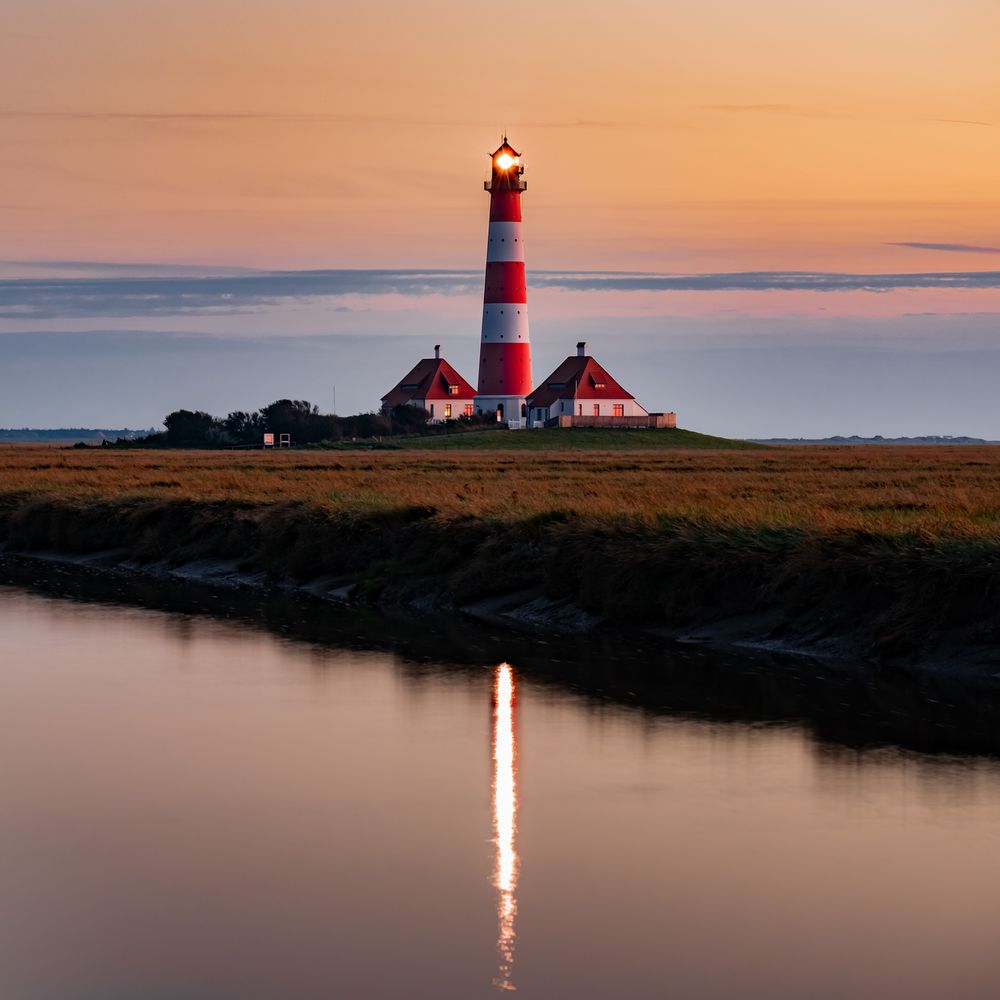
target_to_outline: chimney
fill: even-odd
[[[576,346],[577,346],[577,357],[586,357],[586,349],[587,345],[586,342],[578,342]]]
[[[435,359],[440,359],[440,345],[434,345],[434,355]]]

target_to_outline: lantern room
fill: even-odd
[[[491,154],[492,173],[491,180],[484,182],[484,188],[488,191],[502,190],[517,191],[526,191],[526,183],[521,177],[525,168],[521,162],[521,154],[512,147],[504,136],[500,147]]]

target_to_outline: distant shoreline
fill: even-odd
[[[749,438],[745,440],[764,445],[789,445],[793,446],[826,445],[886,445],[917,446],[926,445],[930,446],[971,445],[998,445],[1000,441],[964,436],[928,436],[886,438],[879,435],[870,437],[837,435],[823,438]]]
[[[0,445],[23,445],[27,444],[70,445],[79,442],[99,444],[105,441],[114,442],[120,438],[131,439],[151,433],[153,429],[137,429],[123,428],[117,429],[80,427],[78,428],[0,428]]]
[[[927,435],[908,437],[858,436],[833,435],[821,438],[787,437],[752,438],[723,438],[704,436],[708,446],[720,447],[725,441],[729,446],[752,445],[943,445],[999,445],[1000,441],[967,436]],[[78,442],[99,444],[105,441],[112,443],[119,439],[136,440],[143,436],[157,433],[155,428],[141,429],[82,428],[0,428],[0,445],[60,444],[71,445]],[[682,432],[695,437],[692,431]]]

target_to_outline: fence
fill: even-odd
[[[667,413],[653,413],[643,416],[591,416],[569,415],[558,416],[553,420],[548,421],[547,426],[569,427],[604,428],[644,428],[665,429],[676,428],[676,412]]]

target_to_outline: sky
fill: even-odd
[[[481,184],[503,129],[525,157],[524,215],[535,375],[538,382],[583,338],[597,358],[651,410],[675,409],[683,426],[733,436],[968,434],[1000,439],[1000,193],[996,181],[1000,159],[1000,5],[993,0],[815,0],[623,0],[617,3],[512,0],[504,5],[296,0],[5,0],[0,46],[0,426],[152,426],[179,405],[225,414],[290,395],[342,413],[368,410],[435,342],[467,378],[476,370],[488,201]]]

